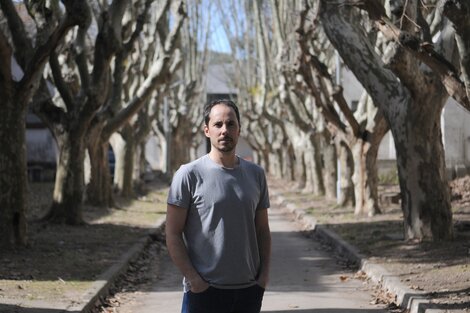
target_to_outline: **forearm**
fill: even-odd
[[[167,247],[171,258],[176,266],[187,279],[191,281],[199,276],[198,272],[196,270],[192,264],[189,258],[186,247],[183,240],[181,236],[176,234],[167,234],[166,241]]]
[[[260,260],[260,267],[258,276],[258,280],[262,287],[266,286],[269,280],[269,275],[271,255],[271,237],[270,232],[265,230],[265,231],[258,233],[258,241]]]

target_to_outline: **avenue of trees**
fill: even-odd
[[[210,60],[228,65],[242,115],[242,134],[255,152],[256,160],[272,175],[295,181],[300,189],[331,199],[337,198],[342,205],[353,204],[355,215],[379,215],[377,156],[379,144],[389,129],[395,141],[405,240],[447,240],[453,237],[452,216],[439,117],[446,102],[450,96],[470,111],[470,24],[470,5],[464,0],[167,0],[116,0],[6,1],[0,2],[0,210],[0,247],[23,245],[27,243],[27,178],[25,134],[25,118],[29,109],[38,115],[51,131],[59,148],[53,202],[44,220],[75,225],[83,224],[82,207],[85,202],[98,206],[114,206],[113,194],[132,198],[135,184],[144,170],[144,146],[151,133],[158,138],[164,171],[170,174],[183,163],[195,158],[197,148],[204,143],[201,131],[203,105],[206,101],[205,77]],[[337,69],[346,65],[365,89],[355,111],[346,102]],[[218,26],[225,30],[232,53],[214,60],[208,46],[216,14]],[[109,172],[108,151],[111,145],[116,156],[114,182]],[[341,194],[336,194],[337,163],[341,169]],[[20,77],[13,72],[20,68]]]

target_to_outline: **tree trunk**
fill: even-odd
[[[82,215],[82,209],[84,186],[84,170],[85,148],[84,140],[83,136],[78,135],[72,131],[59,134],[56,133],[57,142],[59,150],[59,159],[57,165],[54,193],[53,194],[53,202],[49,212],[45,218],[56,222],[64,222],[71,225],[79,225],[84,223]]]
[[[372,216],[381,213],[378,204],[378,198],[377,194],[378,180],[376,162],[378,147],[373,147],[368,143],[360,139],[352,145],[351,150],[354,167],[354,173],[352,177],[352,180],[354,184],[355,208],[354,214],[357,216]]]
[[[288,143],[288,148],[282,150],[284,154],[284,159],[286,160],[286,164],[285,164],[283,173],[283,177],[285,177],[290,181],[294,181],[295,179],[295,153],[292,145]]]
[[[451,239],[453,235],[452,214],[450,200],[450,193],[446,176],[444,150],[441,138],[440,114],[433,114],[430,110],[423,112],[419,103],[415,103],[407,112],[402,115],[403,119],[398,119],[391,125],[397,153],[397,164],[401,194],[402,208],[404,215],[404,222],[405,240],[442,240]],[[421,117],[426,113],[426,118]]]
[[[295,169],[296,173],[295,178],[296,184],[298,189],[301,190],[305,188],[307,179],[306,171],[306,164],[304,158],[305,153],[302,149],[298,148],[295,151]]]
[[[321,149],[320,134],[316,133],[310,137],[310,141],[313,148],[313,166],[312,170],[313,178],[313,191],[314,195],[321,196],[325,196],[325,187],[323,179],[322,170],[323,170],[322,163]]]
[[[88,152],[90,156],[90,180],[87,186],[87,202],[92,205],[105,208],[112,207],[115,205],[113,197],[111,175],[109,165],[108,153],[109,149],[109,143],[102,141],[101,136],[99,136],[100,132],[98,132],[96,136],[94,130],[90,132],[88,140]]]
[[[379,113],[374,120],[374,125],[369,128],[373,130],[367,133],[366,138],[358,138],[354,141],[350,142],[350,148],[354,164],[354,173],[352,178],[354,183],[355,201],[355,215],[363,215],[372,216],[381,213],[378,203],[378,180],[377,157],[380,144],[382,140],[389,128],[387,123],[383,115]]]
[[[130,126],[125,126],[117,137],[119,137],[119,144],[113,145],[116,159],[116,163],[115,180],[116,187],[120,195],[126,198],[130,198],[134,196],[133,174],[134,170],[135,150],[135,142],[134,138],[132,134],[132,130]]]
[[[269,150],[265,149],[264,148],[261,152],[262,159],[261,160],[261,165],[268,173],[271,168],[270,155]]]
[[[0,143],[2,151],[0,154],[0,189],[2,192],[0,195],[0,247],[11,247],[15,245],[25,245],[27,241],[27,223],[26,219],[27,195],[27,178],[25,142],[25,114],[23,110],[16,109],[17,103],[6,100],[0,107]]]
[[[184,129],[184,126],[179,126],[181,127],[172,131],[172,135],[170,151],[171,158],[170,161],[171,167],[170,165],[171,172],[176,171],[181,165],[186,163],[190,161],[190,148],[192,139],[191,136],[188,136]],[[187,131],[191,131],[188,128]]]
[[[440,117],[447,95],[438,77],[434,76],[427,67],[423,67],[405,56],[396,55],[391,63],[384,65],[362,30],[357,24],[352,13],[353,8],[337,2],[322,1],[320,16],[326,33],[330,40],[337,49],[345,62],[370,95],[374,102],[379,105],[391,128],[395,141],[404,223],[405,240],[444,240],[452,238],[453,230],[449,189],[445,172],[445,165],[440,126]],[[395,52],[401,51],[397,45]]]
[[[328,131],[322,131],[322,143],[323,165],[323,175],[325,190],[325,194],[326,198],[332,200],[336,199],[337,195],[336,189],[337,177],[337,159],[336,148],[334,144],[331,144],[331,136]]]
[[[339,164],[339,185],[340,193],[338,196],[338,204],[341,206],[347,206],[349,205],[354,206],[355,202],[354,195],[354,185],[352,181],[353,167],[353,163],[350,150],[344,143],[338,143],[337,148],[338,152],[337,152]]]

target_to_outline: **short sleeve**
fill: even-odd
[[[190,209],[191,199],[190,174],[187,166],[183,165],[174,175],[169,190],[167,201],[168,204],[173,205],[187,209]]]
[[[270,207],[269,194],[266,178],[264,171],[261,168],[260,173],[260,200],[257,207],[257,210],[262,209],[266,209]]]

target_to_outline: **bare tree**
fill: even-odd
[[[206,99],[205,88],[205,78],[208,67],[210,26],[212,17],[212,4],[198,0],[187,0],[188,10],[188,16],[182,28],[180,40],[181,52],[183,56],[181,66],[175,74],[175,80],[164,90],[163,99],[165,105],[159,107],[156,120],[152,124],[153,130],[160,140],[161,158],[165,160],[164,164],[166,173],[170,174],[177,170],[181,165],[197,157],[196,151],[201,145],[204,139],[202,135],[203,109]]]
[[[86,9],[81,1],[71,1],[63,1],[66,12],[61,18],[57,18],[56,7],[48,7],[43,4],[34,4],[36,11],[32,13],[36,23],[36,31],[35,36],[32,40],[25,29],[25,25],[18,14],[13,1],[1,1],[0,6],[3,15],[1,20],[6,22],[0,31],[0,93],[2,101],[0,108],[0,141],[3,147],[0,154],[0,246],[11,246],[15,244],[23,245],[27,242],[26,201],[27,196],[26,191],[27,185],[25,139],[25,118],[28,106],[34,94],[38,90],[44,67],[50,55],[73,26],[84,23],[88,17]],[[12,60],[16,60],[23,73],[22,77],[14,78],[12,71]]]
[[[343,144],[347,146],[352,156],[354,173],[352,177],[354,186],[355,214],[372,216],[380,212],[377,193],[378,185],[378,179],[376,162],[379,145],[383,137],[389,129],[385,119],[381,113],[365,95],[359,109],[353,112],[344,98],[341,86],[336,84],[329,73],[327,65],[320,61],[313,51],[320,51],[314,47],[316,39],[323,35],[314,14],[307,15],[316,9],[309,6],[308,1],[304,1],[305,8],[300,13],[297,31],[298,37],[298,71],[302,76],[309,92],[310,92],[315,100],[314,102],[327,122],[327,127],[332,136],[337,139],[338,145]]]
[[[468,100],[462,83],[451,65],[453,52],[452,48],[454,39],[449,23],[441,22],[435,30],[439,30],[439,39],[433,43],[430,24],[425,21],[430,11],[423,1],[399,1],[402,5],[393,11],[397,19],[393,22],[381,3],[377,1],[336,1],[322,0],[321,5],[321,22],[329,38],[340,54],[345,62],[365,88],[383,113],[389,124],[395,140],[399,178],[404,216],[405,239],[428,240],[441,240],[451,238],[453,234],[449,190],[446,178],[444,152],[441,139],[440,118],[443,107],[448,97],[448,93],[457,99],[462,105],[467,106]],[[356,5],[368,12],[368,16],[379,30],[389,39],[387,53],[379,55],[365,34],[363,26],[359,23]]]
[[[93,12],[94,20],[90,15],[87,21],[83,23],[65,43],[62,49],[51,55],[49,60],[51,79],[58,92],[53,101],[46,101],[36,110],[52,131],[59,147],[59,155],[53,199],[53,203],[46,217],[54,221],[64,221],[70,224],[83,224],[82,209],[84,190],[84,163],[86,147],[86,138],[91,121],[104,104],[110,91],[110,64],[116,52],[122,44],[121,32],[122,28],[122,19],[128,4],[128,0],[116,0],[111,3],[83,2],[89,11]]]
[[[113,69],[113,84],[106,108],[97,114],[92,123],[93,136],[88,138],[92,169],[88,195],[94,204],[108,206],[113,204],[109,171],[107,166],[109,143],[111,136],[117,131],[121,138],[121,144],[112,146],[116,157],[115,182],[121,194],[126,197],[132,196],[133,192],[135,158],[138,145],[147,135],[151,128],[147,109],[138,114],[142,109],[150,105],[158,87],[169,83],[181,60],[178,51],[178,38],[185,15],[183,7],[183,1],[174,1],[174,23],[171,31],[169,31],[169,11],[171,3],[169,0],[152,6],[153,0],[148,0],[144,3],[134,2],[134,17],[129,20],[136,22],[136,26],[121,49],[117,51]],[[126,29],[130,30],[133,23],[126,25]],[[145,25],[145,31],[142,37],[141,32]]]

